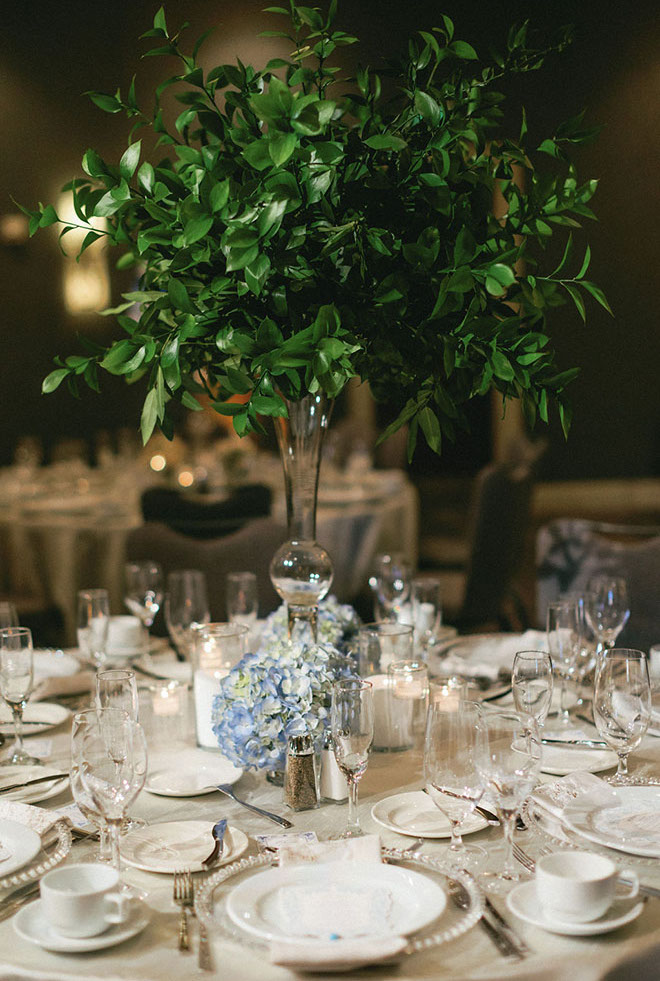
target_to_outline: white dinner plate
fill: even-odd
[[[177,660],[173,655],[171,658],[153,658],[148,654],[141,657],[135,661],[135,666],[139,672],[140,667],[164,680],[172,680],[185,683],[190,683],[192,679],[192,667],[190,663],[186,661],[182,662]]]
[[[227,894],[226,909],[232,921],[249,933],[270,941],[312,941],[355,938],[374,938],[410,934],[432,922],[445,910],[447,900],[444,890],[431,878],[409,869],[385,864],[364,862],[331,862],[269,869],[244,880]]]
[[[235,784],[244,773],[221,755],[200,750],[190,749],[169,757],[158,755],[150,759],[149,770],[144,789],[153,794],[171,797],[193,797],[215,792],[218,784]]]
[[[40,733],[56,727],[69,719],[72,713],[69,709],[55,703],[43,702],[28,703],[25,708],[23,716],[24,727],[23,732],[24,736]],[[14,728],[9,708],[4,702],[0,704],[0,732],[6,736],[13,736]]]
[[[379,801],[372,807],[371,814],[376,822],[392,831],[413,837],[436,838],[451,838],[450,822],[424,791],[416,791],[397,794]],[[461,826],[461,834],[467,834],[481,830],[488,826],[486,821],[480,814],[474,813],[467,817]]]
[[[591,749],[587,747],[575,747],[543,744],[542,748],[541,771],[545,773],[556,775],[566,775],[577,771],[595,773],[609,769],[617,765],[617,756],[613,751],[605,749]]]
[[[606,913],[594,921],[583,923],[575,923],[561,922],[547,917],[537,899],[535,881],[528,881],[511,890],[507,898],[507,905],[510,911],[524,921],[552,933],[570,936],[593,936],[610,932],[636,919],[640,914],[644,906],[644,902],[637,900],[622,900],[614,903]]]
[[[647,858],[660,858],[660,785],[616,787],[612,806],[578,809],[579,800],[572,805],[565,822],[570,829],[585,839],[618,851]]]
[[[33,830],[18,822],[6,819],[0,819],[0,877],[4,877],[25,866],[38,854],[42,846],[41,837]]]
[[[34,673],[35,682],[52,677],[67,677],[78,673],[82,668],[80,661],[72,654],[59,649],[50,650],[35,650],[33,655]]]
[[[146,907],[142,904],[126,923],[114,925],[102,933],[92,937],[74,938],[64,936],[55,931],[43,914],[40,899],[18,911],[13,920],[14,927],[19,936],[47,950],[60,953],[82,953],[94,951],[114,946],[136,935],[146,927],[150,919],[150,915]]]
[[[51,781],[46,781],[3,793],[3,786],[7,786],[43,776],[63,772],[51,766],[33,765],[13,765],[0,767],[0,798],[5,801],[16,801],[29,804],[36,803],[58,795],[63,792],[69,783],[69,776],[55,778]]]
[[[212,832],[213,822],[196,820],[159,823],[136,829],[122,838],[120,844],[121,857],[127,864],[145,871],[169,874],[184,868],[194,872],[204,871],[202,863],[211,853],[214,843]],[[248,837],[240,830],[228,824],[225,834],[223,854],[214,867],[221,866],[238,858],[248,847]]]

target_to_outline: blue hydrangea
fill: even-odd
[[[320,734],[328,719],[331,685],[337,677],[349,670],[347,660],[331,645],[305,646],[286,640],[278,640],[254,653],[247,653],[220,683],[220,693],[214,698],[213,713],[214,721],[213,730],[224,755],[237,766],[250,769],[284,769],[287,738],[307,732]]]
[[[347,652],[349,643],[359,628],[359,619],[353,607],[347,604],[341,604],[331,595],[320,601],[319,606],[317,635],[319,644],[332,646],[343,653]],[[260,650],[268,650],[275,643],[288,637],[288,620],[286,603],[267,617],[261,636]]]

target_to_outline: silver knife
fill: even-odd
[[[214,846],[212,851],[208,857],[202,861],[202,865],[206,868],[210,867],[222,854],[224,846],[224,838],[227,826],[227,819],[222,819],[214,825],[211,832],[214,839]]]
[[[543,737],[541,740],[542,744],[572,746],[582,746],[594,748],[608,748],[608,744],[602,740],[585,738],[567,739],[548,737]]]
[[[30,883],[16,893],[12,893],[9,898],[5,901],[0,908],[0,921],[3,921],[12,916],[25,904],[38,896],[41,884],[37,881]]]
[[[516,956],[521,958],[529,953],[529,948],[491,901],[489,897],[485,895],[485,908],[496,921],[515,951]]]
[[[15,790],[22,789],[32,785],[50,781],[54,781],[65,777],[69,778],[69,773],[54,773],[30,779],[24,782],[0,786],[0,794]]]

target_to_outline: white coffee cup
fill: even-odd
[[[544,912],[551,920],[571,923],[590,922],[599,918],[609,909],[615,899],[632,899],[637,895],[639,888],[637,875],[629,870],[625,872],[626,879],[630,881],[630,887],[619,880],[619,871],[614,862],[604,856],[584,851],[565,851],[543,856],[536,862],[536,892],[538,901]]]
[[[142,623],[138,617],[129,615],[110,616],[108,627],[107,652],[109,656],[119,656],[132,654],[143,649],[145,642],[145,631]]]
[[[101,865],[87,864],[75,864],[53,870],[43,877],[40,884],[41,905],[42,913],[53,929],[63,936],[79,938],[95,936],[102,933],[112,925],[126,922],[131,912],[132,898],[130,894],[121,892],[118,872],[113,868]]]

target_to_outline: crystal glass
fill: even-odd
[[[451,830],[450,857],[452,865],[461,868],[474,868],[486,853],[480,846],[465,846],[461,833],[461,826],[473,811],[483,794],[483,784],[476,767],[475,754],[480,710],[475,702],[457,698],[447,689],[447,696],[434,698],[429,707],[426,725],[423,772],[425,789],[438,808],[449,820]]]
[[[560,678],[560,700],[559,721],[564,725],[570,724],[570,715],[567,703],[568,682],[575,671],[579,638],[576,603],[572,601],[561,601],[547,605],[547,642],[554,669]]]
[[[220,682],[241,659],[248,650],[249,627],[241,623],[215,622],[198,626],[194,633],[195,637],[192,653],[192,670],[197,742],[199,746],[217,749],[219,741],[213,730],[214,722],[214,700],[219,691]]]
[[[524,802],[538,782],[541,754],[541,745],[537,723],[533,718],[510,711],[489,711],[482,712],[478,724],[478,735],[475,747],[475,761],[487,798],[492,801],[503,827],[506,848],[504,862],[494,875],[498,879],[505,881],[517,881],[520,877],[512,852],[513,838],[517,817]]]
[[[235,572],[227,575],[226,586],[226,599],[227,619],[231,622],[237,622],[248,625],[251,630],[257,620],[258,604],[257,577],[253,572]]]
[[[588,583],[585,598],[585,612],[587,620],[597,638],[597,653],[613,647],[618,636],[628,621],[630,614],[630,604],[626,580],[621,577],[601,575],[590,578]]]
[[[110,610],[108,593],[107,589],[83,589],[78,592],[77,617],[77,636],[79,648],[84,657],[98,667],[102,665],[106,659]]]
[[[412,569],[406,558],[400,553],[378,555],[376,560],[374,572],[369,581],[375,595],[374,604],[374,617],[376,621],[397,621],[402,605],[407,601],[411,589]]]
[[[128,808],[136,799],[145,782],[147,770],[147,750],[145,736],[140,724],[132,720],[121,709],[108,708],[97,711],[97,719],[89,721],[82,736],[80,774],[84,788],[105,820],[110,833],[113,865],[120,871],[119,835]]]
[[[585,701],[585,697],[590,700],[593,676],[597,660],[597,639],[586,615],[586,601],[584,593],[580,593],[568,597],[575,602],[578,630],[577,654],[574,675],[578,694],[577,705],[582,706]],[[586,697],[584,691],[586,687],[587,691]]]
[[[345,830],[339,837],[344,838],[360,837],[364,833],[360,826],[358,812],[358,784],[367,767],[369,754],[374,734],[374,708],[372,684],[357,678],[349,678],[333,684],[331,707],[331,729],[335,759],[341,771],[347,779],[349,795],[347,824]]]
[[[170,573],[167,580],[167,592],[165,602],[165,619],[170,638],[182,659],[190,659],[194,642],[194,630],[200,624],[210,622],[210,616],[205,575],[200,570],[183,570]]]
[[[391,733],[394,745],[401,749],[421,750],[424,744],[425,730],[428,701],[429,683],[428,669],[426,663],[415,660],[393,661],[388,668],[387,706],[388,712],[388,726]]]
[[[551,657],[547,652],[533,651],[520,651],[515,654],[512,670],[512,690],[515,707],[520,714],[534,717],[539,726],[543,725],[550,708],[553,690],[553,667]]]
[[[125,711],[130,719],[138,722],[138,694],[136,677],[133,671],[125,669],[112,669],[98,672],[96,676],[96,709],[115,708]]]
[[[3,765],[39,764],[41,760],[31,757],[23,746],[22,719],[25,706],[33,689],[33,644],[31,631],[24,627],[5,627],[0,630],[0,694],[11,710],[13,719],[15,742],[8,759],[3,761]]]
[[[0,629],[8,627],[19,627],[19,621],[17,611],[15,605],[8,601],[0,601]]]
[[[442,622],[442,591],[441,581],[436,578],[429,577],[427,578],[413,578],[411,586],[411,596],[412,616],[416,642],[424,653],[434,643]]]
[[[363,677],[386,674],[389,665],[394,661],[407,660],[413,660],[413,626],[406,624],[387,622],[375,622],[361,626],[358,633],[358,648],[359,674]]]
[[[138,617],[147,629],[151,627],[162,603],[163,597],[163,573],[160,564],[151,560],[129,562],[125,566],[125,589],[124,602],[130,613]]]
[[[83,739],[88,726],[96,723],[98,717],[96,708],[84,710],[73,716],[71,735],[71,754],[70,785],[73,798],[80,811],[97,830],[99,835],[99,847],[96,856],[96,860],[102,862],[110,862],[112,858],[106,822],[104,817],[83,783],[81,772]]]
[[[618,755],[618,768],[613,782],[623,784],[629,783],[628,760],[629,753],[638,746],[648,727],[651,715],[651,689],[646,655],[638,650],[622,648],[611,648],[601,654],[597,665],[594,689],[593,708],[594,721],[601,737]]]

